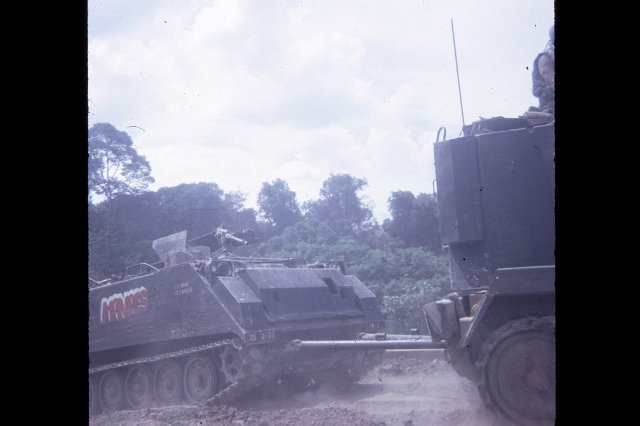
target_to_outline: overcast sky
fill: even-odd
[[[465,118],[467,125],[481,117],[517,117],[538,101],[531,93],[531,63],[538,52],[544,49],[554,17],[553,0],[336,0],[88,0],[88,89],[89,125],[105,121],[130,134],[138,151],[150,161],[155,182],[150,189],[196,182],[216,182],[225,192],[240,191],[247,196],[246,206],[255,207],[262,182],[284,179],[301,202],[318,198],[321,184],[332,173],[347,173],[369,181],[363,197],[379,221],[387,217],[387,199],[393,190],[431,193],[434,176],[433,145],[439,127],[446,126],[448,139],[458,136],[462,128],[450,19],[454,24]]]

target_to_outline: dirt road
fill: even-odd
[[[90,419],[90,426],[117,425],[121,426],[200,425],[260,426],[293,425],[360,426],[366,425],[409,426],[444,425],[451,426],[512,426],[484,408],[475,386],[468,380],[457,375],[449,365],[441,359],[429,360],[416,360],[409,357],[402,357],[385,361],[359,382],[345,389],[337,389],[327,386],[294,394],[274,389],[263,389],[232,406],[206,407],[179,406],[128,411],[98,415]]]

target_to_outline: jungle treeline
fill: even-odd
[[[388,200],[389,218],[380,223],[373,217],[371,208],[364,203],[360,194],[367,185],[366,179],[348,174],[331,174],[323,183],[317,198],[301,204],[287,183],[280,179],[263,183],[257,201],[258,209],[246,208],[246,197],[240,192],[226,192],[214,182],[191,183],[150,191],[146,189],[153,180],[150,163],[136,152],[130,137],[107,123],[93,125],[89,132],[89,198],[88,209],[89,275],[97,281],[121,274],[126,267],[143,262],[151,264],[160,261],[151,246],[152,240],[186,230],[188,240],[210,233],[221,227],[233,232],[252,229],[258,239],[255,243],[239,247],[235,253],[246,256],[292,258],[308,263],[328,261],[342,261],[346,268],[346,273],[355,275],[378,296],[384,315],[398,331],[406,332],[410,327],[425,331],[421,305],[446,295],[449,290],[448,264],[441,246],[434,195],[400,190],[390,193]]]

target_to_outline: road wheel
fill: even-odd
[[[484,344],[478,358],[477,365],[479,373],[479,391],[487,406],[516,422],[527,425],[534,425],[554,422],[555,415],[555,316],[539,318],[523,318],[507,323],[493,332]]]
[[[182,392],[182,366],[175,360],[169,359],[157,363],[154,368],[153,379],[153,387],[155,396],[158,402],[162,405],[166,405],[175,404],[181,402]]]
[[[135,409],[146,407],[150,405],[152,394],[152,389],[151,376],[146,366],[142,365],[135,365],[128,370],[125,379],[125,397],[128,407]]]
[[[124,382],[122,373],[118,370],[110,370],[103,374],[99,382],[98,391],[101,407],[106,412],[112,412],[122,408],[124,404],[124,391],[123,384]]]
[[[204,402],[213,396],[218,391],[218,377],[216,369],[209,357],[203,354],[190,356],[184,367],[183,382],[185,395],[188,401],[198,404]]]

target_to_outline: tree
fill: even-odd
[[[222,224],[225,209],[223,200],[224,192],[216,183],[201,183],[182,184],[172,187],[165,187],[157,190],[158,207],[160,218],[157,238],[187,229],[188,238],[196,237],[213,231]]]
[[[329,221],[338,229],[352,230],[352,231],[360,229],[364,224],[372,218],[372,214],[371,209],[364,205],[357,193],[367,186],[367,181],[364,179],[356,178],[348,174],[331,174],[329,178],[324,182],[320,194],[320,198],[316,201],[310,202],[305,204],[309,215],[321,221]]]
[[[144,156],[138,154],[129,135],[125,132],[119,131],[112,125],[108,123],[96,123],[89,131],[88,143],[89,147],[89,187],[90,197],[97,195],[103,196],[108,200],[112,200],[117,194],[135,194],[144,190],[155,180],[150,176],[151,168]]]
[[[392,236],[400,239],[408,247],[414,247],[418,246],[425,247],[433,251],[437,251],[441,250],[441,246],[435,199],[433,195],[421,193],[416,198],[410,191],[396,191],[391,194],[388,201],[389,212],[391,213],[392,219],[385,220],[382,228]]]
[[[108,123],[97,123],[89,129],[88,142],[89,151],[88,168],[89,199],[92,200],[94,195],[104,196],[107,201],[107,220],[106,237],[104,241],[106,248],[107,270],[111,270],[111,242],[112,238],[111,225],[112,201],[117,195],[138,194],[147,188],[149,184],[155,182],[150,174],[151,168],[144,156],[139,155],[133,146],[133,142],[130,136],[125,132],[119,131],[112,125]]]
[[[419,244],[435,252],[442,250],[442,246],[437,209],[437,205],[435,195],[429,194],[421,193],[416,197],[415,206],[415,211],[414,215],[420,237]]]
[[[282,232],[285,228],[294,224],[301,219],[302,216],[296,198],[296,194],[291,190],[286,182],[280,179],[277,179],[271,183],[264,182],[258,197],[259,212],[267,219],[278,234]]]
[[[223,202],[225,210],[223,220],[221,224],[222,227],[230,230],[236,232],[247,229],[258,230],[257,214],[255,210],[251,208],[245,208],[244,204],[246,200],[246,194],[236,191],[225,193]],[[238,255],[242,251],[243,247],[238,247],[237,249]]]
[[[409,191],[394,191],[388,199],[388,210],[392,218],[391,220],[385,220],[382,227],[391,235],[398,238],[410,246],[414,241],[416,237],[415,233],[415,219],[414,215],[415,203],[415,196]]]

